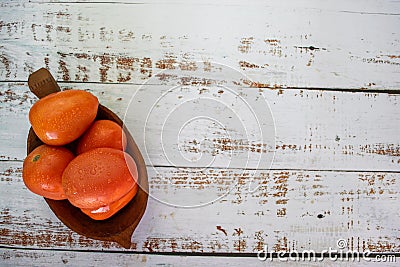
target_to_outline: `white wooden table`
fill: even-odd
[[[0,253],[0,265],[21,266],[86,265],[171,266],[207,266],[213,264],[231,266],[281,264],[279,258],[265,262],[257,259],[257,253],[265,248],[269,251],[283,253],[311,251],[322,253],[330,248],[338,250],[338,239],[343,251],[386,253],[386,258],[371,258],[358,262],[323,260],[326,265],[358,264],[376,266],[378,259],[386,265],[397,265],[390,256],[400,252],[400,94],[400,3],[396,1],[373,0],[337,1],[234,0],[218,1],[84,1],[0,1]],[[132,248],[124,249],[114,243],[93,240],[72,232],[55,217],[42,198],[31,193],[24,186],[21,175],[29,125],[27,113],[36,99],[27,87],[28,74],[42,67],[49,68],[63,89],[72,88],[88,90],[97,96],[101,103],[123,117],[145,158],[149,173],[150,195],[147,211],[132,237]],[[319,265],[318,261],[295,261],[287,257],[285,264]]]

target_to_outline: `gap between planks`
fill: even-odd
[[[203,256],[220,257],[257,257],[259,253],[239,253],[235,252],[231,253],[227,252],[221,253],[223,252],[161,252],[139,251],[134,251],[125,249],[123,250],[105,250],[83,249],[74,249],[52,248],[36,248],[30,247],[14,246],[0,245],[0,249],[20,250],[27,251],[43,251],[64,252],[89,253],[112,254],[122,254],[145,255],[153,255],[176,256],[188,256],[199,257]],[[395,252],[383,253],[375,253],[373,252],[365,257],[371,258],[382,255],[393,255],[397,258],[400,257],[400,253]],[[278,256],[282,258],[286,258],[290,257],[290,253],[275,252],[270,254],[273,258],[278,258]],[[315,253],[315,258],[320,258],[323,256],[328,256],[328,253]],[[308,252],[302,253],[299,252],[300,258],[302,255],[306,256]],[[340,253],[332,253],[331,255],[335,256],[340,256]],[[359,256],[362,257],[363,253],[358,253]]]
[[[356,169],[352,170],[348,169],[331,169],[333,170],[325,169],[317,169],[295,168],[250,168],[230,167],[228,168],[215,166],[211,169],[222,170],[226,169],[233,170],[256,171],[293,171],[316,172],[351,173],[358,173],[362,172],[375,173],[400,173],[400,171],[386,170],[374,170]],[[146,165],[146,167],[151,168],[166,168],[189,169],[199,169],[199,167],[192,166],[188,166],[154,165]],[[0,159],[0,163],[8,163],[6,162],[15,163],[23,163],[23,160]]]
[[[337,92],[360,93],[368,93],[385,94],[396,95],[400,94],[400,89],[374,89],[362,88],[358,89],[354,88],[337,88],[333,87],[329,88],[325,87],[281,87],[277,88],[271,87],[264,87],[261,89],[267,90],[278,91],[279,89],[284,90],[301,90],[306,91]],[[151,86],[158,86],[161,84],[153,83],[145,83],[147,84],[140,83],[136,83],[126,82],[122,83],[116,82],[103,82],[89,81],[85,82],[79,81],[65,81],[60,80],[56,81],[61,85],[65,85],[67,86],[71,84],[80,85],[85,85],[89,84],[98,85],[105,85],[103,86],[112,85],[117,85],[130,86],[128,85],[137,86],[144,86],[142,87]],[[27,84],[28,80],[0,80],[0,87],[2,83],[7,84],[14,83],[19,84],[17,83],[22,83]],[[258,89],[256,88],[248,87],[250,88],[245,89]]]

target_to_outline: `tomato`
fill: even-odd
[[[110,120],[96,120],[90,127],[83,135],[79,140],[77,147],[77,154],[82,154],[80,153],[86,152],[94,148],[98,148],[105,147],[113,148],[121,150],[125,150],[127,143],[126,135],[121,127],[117,123]]]
[[[89,127],[95,119],[99,103],[97,97],[88,92],[80,90],[69,90],[51,94],[37,101],[31,108],[29,114],[29,119],[33,129],[37,136],[45,143],[51,145],[64,145],[73,141],[83,134]]]
[[[32,192],[47,198],[57,200],[66,199],[62,185],[62,174],[65,168],[74,157],[73,153],[63,147],[55,147],[47,145],[41,145],[33,150],[25,159],[23,165],[23,180],[28,189]]]
[[[93,219],[98,220],[103,220],[111,217],[131,201],[136,194],[138,190],[138,184],[135,184],[134,188],[131,190],[124,196],[120,199],[106,206],[101,207],[96,209],[81,209],[81,211]]]
[[[62,184],[66,195],[71,204],[79,208],[93,211],[107,206],[120,200],[132,190],[136,184],[138,178],[137,167],[131,156],[124,152],[116,149],[108,148],[95,148],[77,156],[70,162],[64,171],[62,179]]]

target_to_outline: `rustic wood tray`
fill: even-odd
[[[56,216],[68,227],[75,232],[90,238],[105,241],[113,241],[118,243],[123,247],[128,249],[131,245],[131,236],[139,223],[146,209],[148,197],[148,180],[146,167],[142,156],[134,140],[126,127],[124,127],[122,120],[110,110],[103,105],[99,104],[96,120],[105,119],[111,120],[119,124],[125,131],[127,138],[127,145],[126,152],[131,155],[137,164],[139,189],[134,198],[122,209],[116,214],[110,218],[102,221],[93,220],[71,204],[68,200],[53,200],[45,198],[45,200]],[[48,70],[43,68],[33,73],[29,77],[28,84],[30,89],[37,97],[41,98],[49,94],[56,92],[61,91],[57,83]],[[31,126],[27,140],[27,153],[29,154],[34,149],[43,143],[36,135]],[[69,148],[73,149],[74,144],[72,143]]]

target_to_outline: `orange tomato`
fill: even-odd
[[[81,209],[81,211],[93,219],[98,220],[104,220],[109,218],[112,216],[129,203],[133,198],[136,194],[138,190],[138,184],[135,184],[134,188],[131,190],[124,196],[120,199],[106,206],[101,207],[97,209]]]
[[[125,200],[129,198],[127,194],[136,186],[138,177],[137,168],[136,164],[130,155],[120,150],[109,148],[95,148],[79,155],[70,162],[64,171],[62,179],[62,184],[66,195],[71,204],[85,211],[95,212],[97,210],[99,213],[110,210],[111,205],[113,210],[119,208],[114,213],[123,207],[128,201]]]
[[[23,180],[28,189],[32,192],[47,198],[57,200],[66,199],[62,185],[62,174],[67,165],[75,156],[67,149],[63,147],[54,147],[46,145],[41,145],[33,150],[25,159],[23,165]]]
[[[121,127],[117,123],[110,120],[96,120],[90,127],[83,135],[79,140],[76,153],[79,154],[83,153],[95,148],[107,147],[121,150],[125,150],[127,143],[126,135]]]
[[[68,90],[51,94],[37,101],[31,108],[29,114],[29,119],[33,129],[37,136],[45,143],[51,145],[64,145],[73,141],[83,134],[89,127],[95,119],[99,103],[97,98],[92,94],[88,92],[80,90]]]

